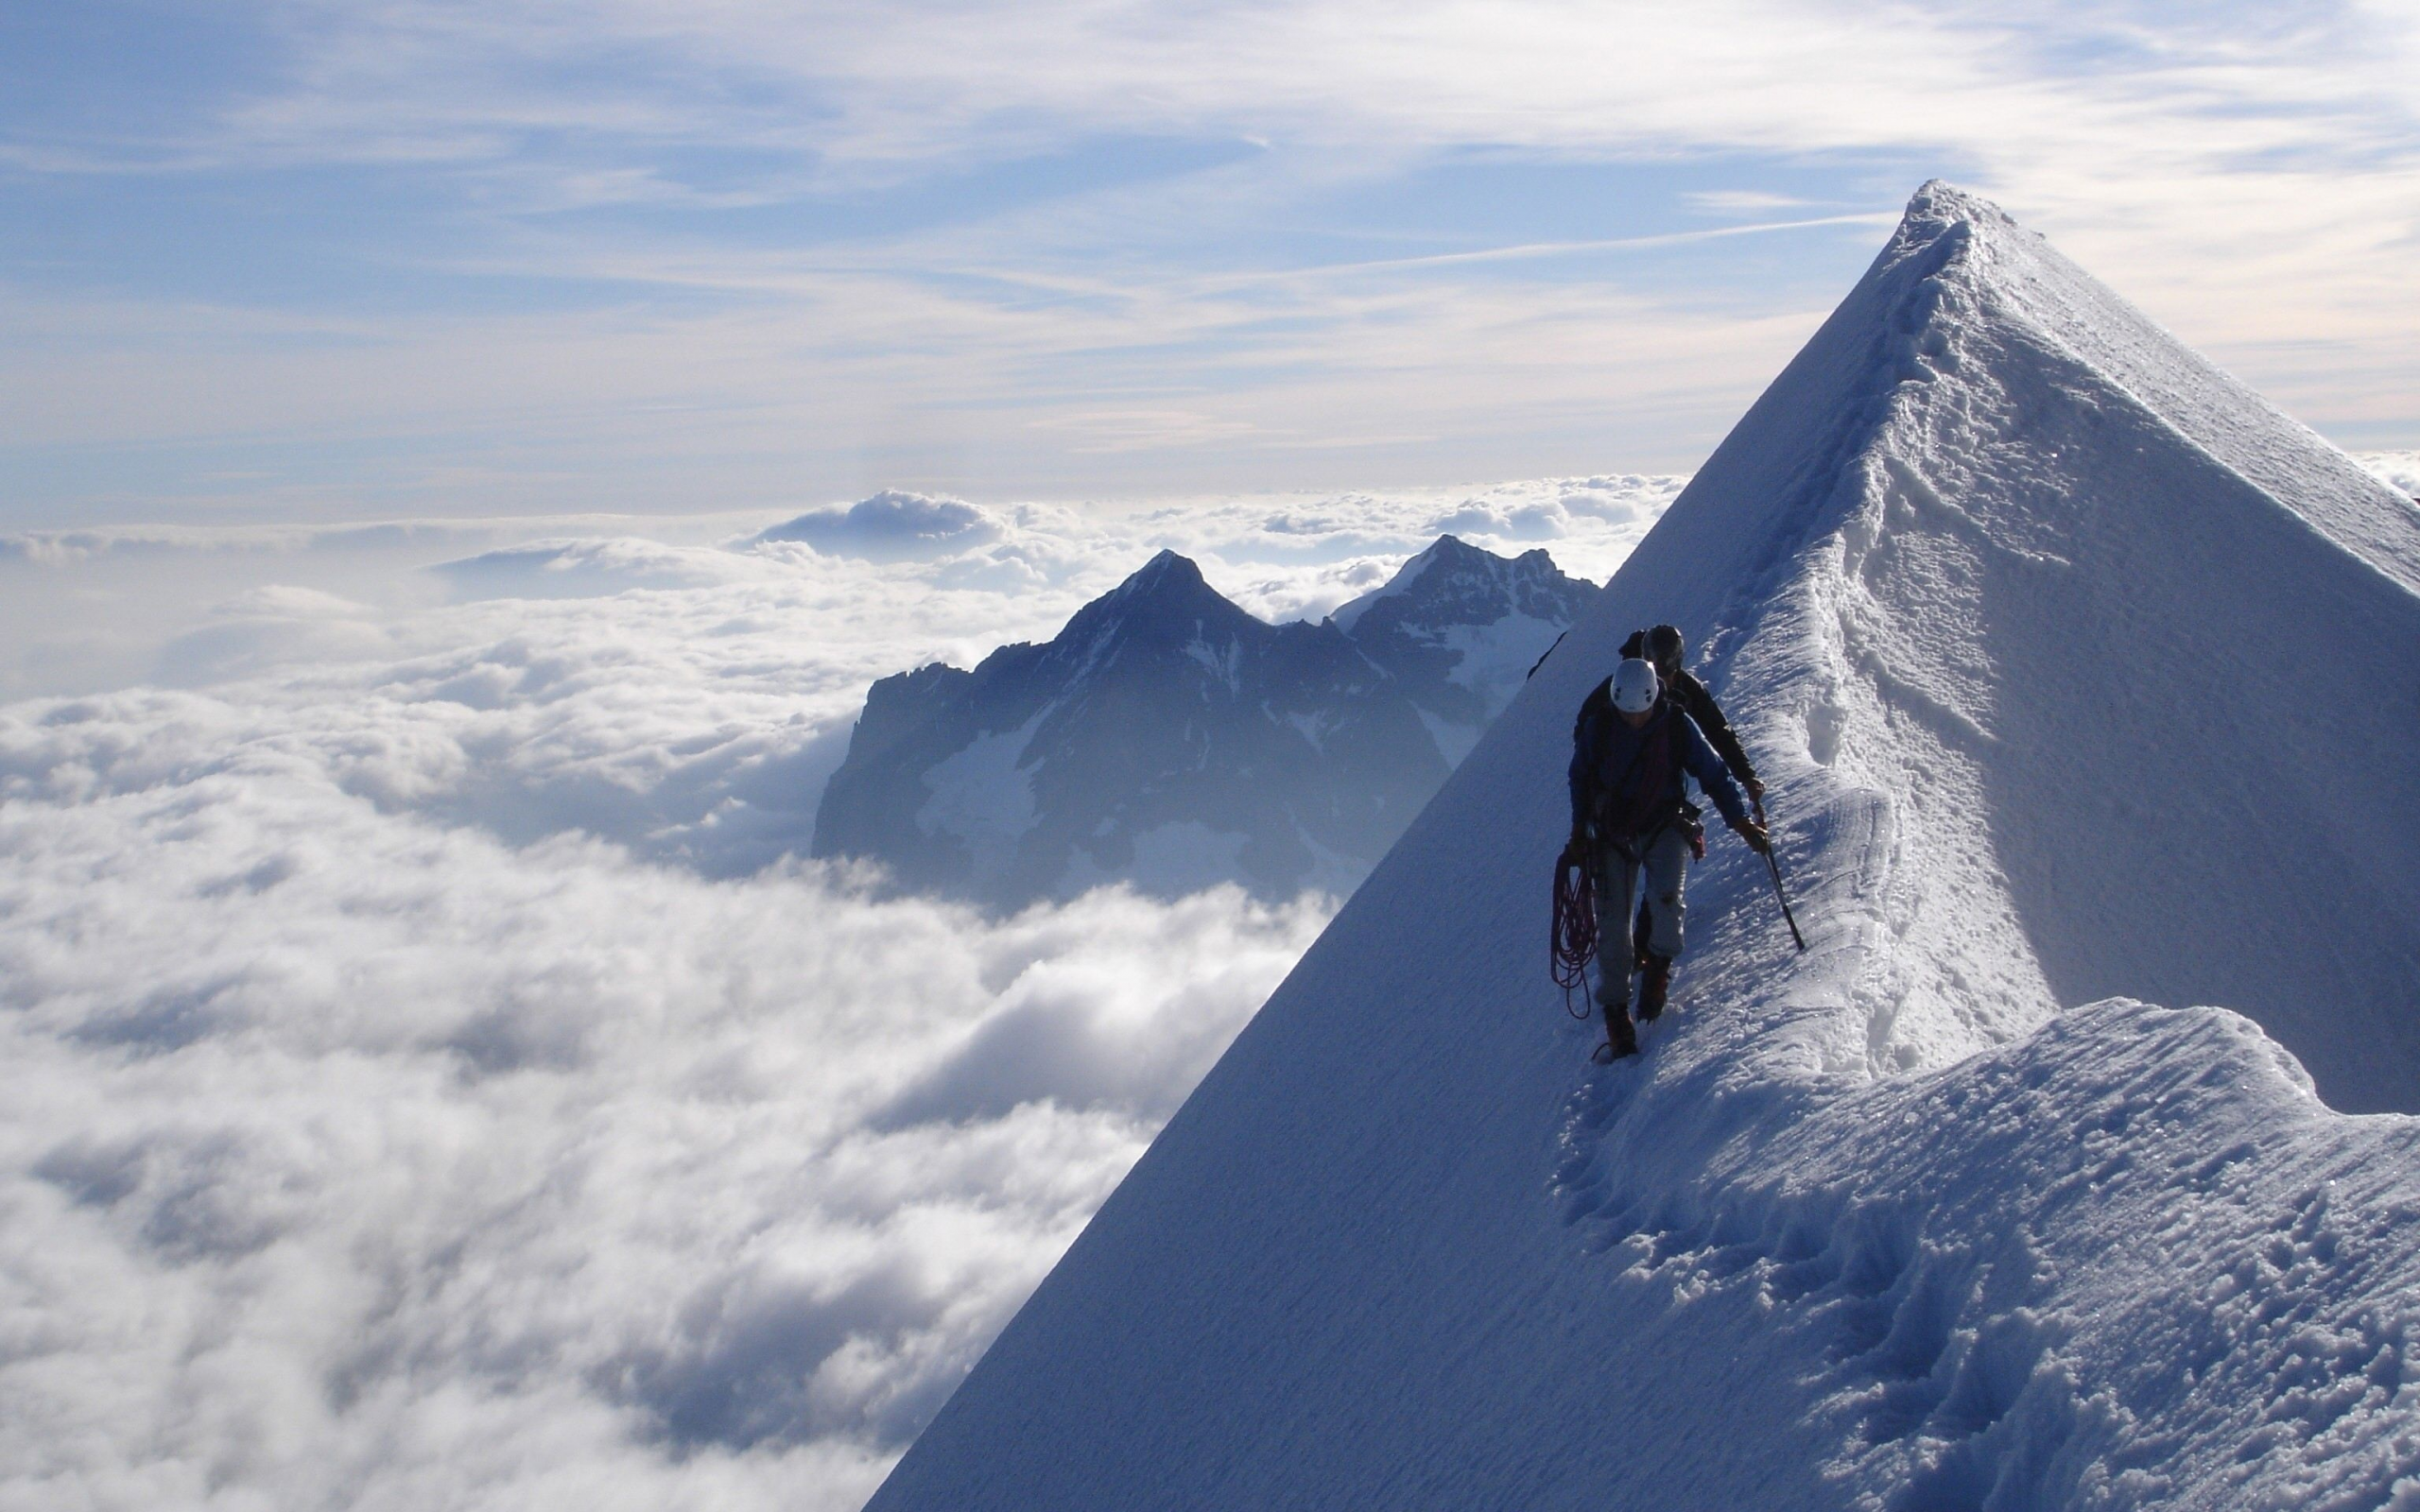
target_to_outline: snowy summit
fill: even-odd
[[[1973,1508],[2420,1505],[2420,522],[2400,499],[1981,200],[1931,183],[1860,284],[1766,392],[1184,1108],[893,1473],[874,1508],[1353,1507]],[[1571,713],[1632,628],[1679,624],[1760,766],[1810,952],[1791,953],[1761,863],[1720,836],[1696,880],[1674,1002],[1635,1059],[1599,1069],[1546,977],[1546,884],[1563,835]]]

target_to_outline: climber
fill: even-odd
[[[1575,726],[1574,751],[1568,773],[1574,824],[1568,851],[1593,870],[1598,930],[1599,1000],[1608,1028],[1604,1057],[1620,1058],[1638,1048],[1630,1010],[1633,978],[1639,976],[1637,1020],[1652,1021],[1664,1007],[1674,960],[1683,945],[1685,868],[1691,854],[1703,855],[1703,833],[1685,793],[1685,776],[1693,774],[1743,841],[1761,854],[1770,844],[1764,825],[1750,816],[1741,793],[1694,721],[1663,688],[1655,668],[1644,659],[1628,658],[1584,700]],[[1632,936],[1631,911],[1638,902],[1642,873],[1650,926],[1642,971]]]
[[[1705,684],[1684,668],[1684,640],[1677,627],[1661,623],[1645,631],[1634,631],[1619,649],[1621,657],[1644,659],[1655,667],[1666,696],[1687,713],[1748,797],[1759,824],[1764,822],[1763,798],[1765,789],[1740,742]]]
[[[1666,696],[1689,715],[1746,794],[1758,824],[1768,822],[1763,804],[1764,787],[1739,740],[1705,684],[1685,669],[1683,633],[1671,624],[1659,624],[1644,631],[1634,631],[1620,648],[1620,657],[1644,659],[1655,667]],[[1634,931],[1639,971],[1648,969],[1647,949],[1651,928],[1644,900],[1637,908]]]

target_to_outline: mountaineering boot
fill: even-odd
[[[1649,954],[1640,990],[1637,1016],[1640,1022],[1649,1022],[1658,1017],[1666,1005],[1673,962],[1671,958]]]
[[[1594,1057],[1601,1063],[1609,1063],[1637,1053],[1638,1047],[1635,1033],[1625,1004],[1607,1004],[1604,1008],[1608,1036],[1607,1044],[1599,1047]]]

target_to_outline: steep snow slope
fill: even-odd
[[[896,1471],[874,1506],[2010,1507],[2420,1505],[2420,1122],[2329,1111],[2289,1049],[2340,1109],[2416,1106],[2420,770],[2401,746],[2420,725],[2420,529],[2401,502],[1980,201],[1928,184],[1875,266],[1749,415],[1208,1078]],[[1663,618],[1682,624],[1763,766],[1811,951],[1791,956],[1753,859],[1723,836],[1693,882],[1691,951],[1643,1059],[1597,1071],[1543,978],[1545,880],[1564,823],[1560,775],[1571,710],[1628,628]]]

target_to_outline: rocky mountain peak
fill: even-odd
[[[1410,559],[1384,586],[1338,609],[1330,618],[1340,628],[1365,645],[1389,635],[1407,634],[1422,640],[1433,639],[1453,625],[1499,623],[1512,616],[1567,624],[1596,592],[1593,585],[1561,573],[1546,551],[1534,550],[1509,560],[1446,534]]]
[[[1081,610],[1046,644],[1002,646],[970,674],[935,666],[875,684],[844,763],[819,806],[815,853],[881,859],[908,884],[1011,907],[1115,880],[1167,894],[1233,880],[1277,898],[1311,885],[1345,891],[1409,822],[1594,590],[1559,575],[1542,552],[1514,563],[1446,537],[1394,580],[1434,584],[1369,621],[1359,638],[1333,623],[1269,625],[1217,593],[1188,558],[1166,550]],[[1569,594],[1527,613],[1505,586],[1529,581],[1567,585]]]
[[[1210,634],[1244,634],[1267,627],[1207,583],[1195,561],[1171,550],[1163,550],[1112,591],[1084,607],[1070,621],[1052,645],[1063,649],[1092,649],[1105,641],[1141,635],[1155,640],[1173,638],[1180,643]]]

